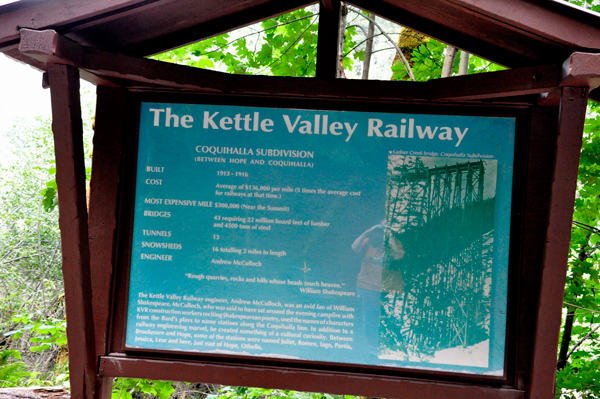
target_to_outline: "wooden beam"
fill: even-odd
[[[83,46],[53,31],[41,31],[23,30],[22,41],[19,48],[26,56],[34,58],[40,62],[61,62],[65,64],[77,66],[83,71],[101,78],[121,79],[140,84],[159,85],[165,88],[180,89],[199,92],[211,92],[233,94],[251,94],[297,96],[308,96],[346,98],[369,98],[426,100],[426,83],[374,81],[367,82],[347,80],[326,81],[312,78],[299,78],[235,75],[152,60],[108,53]]]
[[[107,376],[157,379],[164,379],[176,381],[199,382],[239,386],[247,386],[248,381],[260,381],[260,385],[265,388],[294,389],[316,392],[324,392],[332,394],[349,394],[373,397],[419,399],[439,397],[455,399],[466,398],[522,399],[525,392],[513,389],[487,386],[422,381],[374,375],[356,375],[349,373],[301,369],[279,369],[263,366],[242,366],[234,367],[226,364],[135,359],[116,356],[105,356],[100,361],[100,373]]]
[[[65,0],[59,2],[47,1],[21,0],[21,6],[4,14],[0,14],[0,51],[5,52],[10,51],[19,41],[18,31],[22,28],[41,30],[59,26],[62,33],[82,43],[96,47],[137,56],[145,56],[164,51],[257,22],[261,20],[286,13],[311,4],[312,0],[291,0],[284,2],[273,0],[240,1],[236,0],[134,0],[101,0],[97,1]]]
[[[338,49],[338,38],[340,18],[340,0],[328,0],[329,5],[321,1],[319,7],[319,22],[317,52],[316,77],[320,79],[335,79],[337,72],[339,62]]]
[[[522,217],[522,222],[518,229],[513,227],[511,234],[511,260],[524,267],[510,269],[509,280],[518,284],[511,284],[509,295],[513,299],[518,292],[518,300],[509,299],[509,314],[517,316],[509,319],[509,333],[517,326],[519,332],[508,336],[508,342],[515,342],[516,354],[514,360],[507,359],[509,368],[512,364],[515,371],[516,387],[525,390],[530,382],[533,354],[531,349],[534,345],[536,320],[538,315],[538,304],[546,239],[546,230],[548,225],[549,205],[553,180],[553,176],[548,173],[549,167],[554,162],[557,132],[558,107],[550,106],[535,106],[530,108],[530,115],[522,124],[517,126],[517,131],[529,131],[528,137],[518,136],[521,141],[515,144],[515,153],[514,180],[520,182],[516,185],[512,205],[513,212]],[[556,348],[551,351],[556,354]]]
[[[46,1],[21,0],[22,5],[0,15],[0,51],[7,51],[18,42],[18,28],[38,29],[55,28],[78,42],[105,50],[137,56],[144,56],[163,51],[214,35],[310,4],[311,0],[292,0],[285,2],[270,0],[238,1],[234,0],[102,0],[87,2],[78,0]],[[356,5],[478,55],[513,68],[562,62],[573,51],[600,52],[600,19],[596,14],[555,1],[502,0],[353,0]],[[324,5],[334,4],[333,0],[325,0]]]
[[[447,0],[458,8],[508,27],[515,32],[521,32],[527,36],[540,38],[570,47],[593,49],[600,49],[600,25],[597,21],[598,16],[580,7],[556,1],[549,1],[543,2],[516,0]],[[396,3],[400,0],[392,0]]]
[[[19,49],[24,55],[35,59],[39,62],[60,62],[78,67],[88,75],[107,80],[112,84],[120,79],[141,84],[158,85],[168,88],[223,93],[279,95],[327,97],[366,98],[453,101],[501,99],[505,103],[506,97],[545,92],[558,87],[561,77],[561,66],[555,65],[497,72],[421,82],[399,82],[344,80],[323,80],[319,79],[233,75],[207,70],[105,52],[83,46],[53,31],[34,31],[24,29]]]
[[[120,181],[121,155],[126,115],[126,90],[109,87],[98,87],[94,135],[93,141],[94,149],[92,160],[92,175],[90,187],[89,221],[90,263],[91,273],[96,357],[108,354],[108,335],[112,294],[113,276],[116,267],[114,250],[116,246],[118,213],[117,209]],[[112,378],[100,377],[97,382],[96,398],[101,399],[109,397],[112,385]]]
[[[368,10],[402,25],[447,43],[483,58],[508,67],[515,68],[551,63],[561,62],[572,52],[542,38],[534,38],[515,31],[503,24],[498,24],[488,18],[483,18],[464,9],[460,8],[449,2],[442,2],[435,0],[378,1],[368,0],[356,0],[352,2],[363,9]],[[547,61],[554,58],[559,60]]]
[[[532,67],[453,77],[428,81],[432,100],[446,100],[459,101],[495,98],[543,93],[554,90],[560,85],[562,77],[562,67],[558,65],[549,65],[545,66]]]
[[[557,63],[561,62],[574,51],[600,52],[600,20],[597,15],[591,15],[582,9],[574,10],[567,16],[547,5],[554,2],[539,2],[520,0],[495,1],[491,0],[478,1],[464,0],[441,1],[437,0],[352,0],[353,4],[442,41],[499,64],[514,68]],[[554,23],[560,31],[569,31],[568,41],[558,40],[555,32],[549,27]],[[578,39],[579,28],[587,32],[592,39]],[[511,6],[521,10],[528,9],[532,14],[511,12]],[[512,19],[504,21],[505,15]],[[531,23],[532,27],[528,27],[525,22]],[[476,6],[482,2],[481,8]]]
[[[333,5],[332,0],[321,0],[320,3],[320,7],[322,7],[327,10],[331,10],[333,9]]]
[[[107,340],[113,273],[115,266],[114,252],[117,229],[118,214],[117,209],[120,180],[120,173],[122,142],[124,136],[126,107],[126,90],[107,87],[98,87],[97,102],[93,143],[94,149],[92,160],[92,176],[90,185],[89,230],[94,321],[96,332],[96,356],[107,355]]]
[[[20,30],[21,39],[19,43],[18,49],[9,51],[7,55],[20,62],[24,62],[40,70],[45,70],[48,63],[55,63],[76,66],[80,66],[82,62],[84,49],[81,45],[58,34],[53,30],[45,30],[39,31],[24,28]],[[114,82],[81,69],[80,73],[82,78],[96,85],[111,86],[118,86]]]
[[[131,16],[116,20],[104,26],[86,30],[80,33],[92,42],[102,41],[97,47],[138,57],[147,56],[163,52],[237,29],[302,8],[314,3],[314,0],[258,0],[250,1],[228,0],[182,0],[168,2],[153,12],[137,16],[133,24]],[[79,33],[72,35],[77,39]],[[174,31],[173,26],[178,26]]]
[[[565,87],[562,91],[559,115],[554,168],[552,172],[552,183],[545,249],[537,316],[530,383],[527,397],[533,399],[554,397],[555,387],[556,356],[561,320],[563,295],[566,277],[571,227],[584,122],[587,105],[587,97],[588,89],[584,87]]]
[[[588,87],[592,90],[600,86],[600,54],[585,53],[579,52],[574,52],[563,64],[563,81],[561,82],[561,86],[566,87]]]
[[[92,48],[86,47],[59,34],[53,30],[38,31],[29,29],[22,29],[19,47],[19,52],[27,57],[34,59],[40,64],[51,63],[58,63],[75,66],[97,77],[108,77],[129,79],[146,83],[161,84],[182,89],[197,90],[199,81],[210,80],[214,86],[222,87],[226,84],[223,80],[224,74],[217,72],[195,68],[183,67],[183,70],[198,70],[193,83],[185,73],[182,77],[182,68],[174,64],[163,63],[163,62],[108,53]]]
[[[72,399],[91,399],[94,395],[96,379],[97,361],[95,350],[90,271],[90,261],[84,161],[81,112],[79,93],[79,75],[77,69],[68,65],[48,64],[48,73],[51,95],[54,139],[56,156],[56,178],[59,201],[59,224],[61,232],[62,254],[62,263],[65,291],[71,394]]]
[[[35,60],[40,67],[51,62],[76,66],[80,68],[82,77],[98,85],[111,86],[123,85],[130,86],[136,82],[140,85],[209,92],[251,94],[313,95],[326,97],[371,98],[430,100],[435,101],[484,101],[495,100],[506,102],[508,98],[521,96],[551,92],[564,85],[577,83],[594,87],[600,83],[597,67],[600,63],[600,54],[575,53],[561,65],[548,65],[441,79],[418,83],[373,81],[363,82],[352,80],[324,84],[316,83],[320,90],[313,90],[303,82],[310,81],[313,86],[316,80],[308,78],[267,77],[235,75],[105,52],[81,45],[51,30],[39,31],[22,29],[22,39],[19,47],[21,56]],[[551,95],[544,104],[551,105],[556,103]],[[328,73],[335,77],[332,62]]]
[[[105,23],[116,17],[131,14],[131,10],[165,0],[105,0],[83,1],[78,0],[46,1],[22,0],[18,7],[6,13],[0,13],[0,50],[3,51],[7,47],[19,42],[19,32],[20,28],[41,29],[57,26],[64,27],[69,25],[71,30],[76,26],[93,21],[94,24]]]

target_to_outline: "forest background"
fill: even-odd
[[[18,122],[4,134],[0,160],[0,327],[0,387],[27,386],[68,386],[69,376],[57,202],[52,132],[49,119],[37,118]],[[600,268],[598,254],[600,247],[600,105],[590,101],[585,125],[574,214],[568,273],[565,293],[560,345],[557,349],[557,398],[600,398]],[[460,74],[482,73],[503,69],[502,67],[370,14],[347,4],[340,23],[345,39],[339,48],[340,64],[337,75],[345,79],[412,80],[423,81]],[[158,60],[231,73],[311,77],[315,75],[317,36],[319,19],[318,6],[310,6],[233,32],[215,37],[153,57]],[[114,381],[113,399],[148,399],[192,396],[196,398],[237,397],[260,398],[275,397],[304,398],[341,397],[327,394],[120,378]],[[82,94],[88,175],[91,171],[94,104],[94,95],[86,89]],[[574,4],[600,13],[600,0],[572,0]]]

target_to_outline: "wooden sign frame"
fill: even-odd
[[[564,265],[551,253],[568,244],[564,237],[569,230],[571,209],[581,132],[565,121],[565,104],[573,106],[573,99],[561,104],[561,108],[519,104],[496,105],[450,104],[417,104],[413,101],[365,100],[357,103],[335,95],[324,100],[317,92],[290,81],[289,87],[303,95],[279,96],[280,86],[267,95],[264,90],[253,96],[201,95],[182,92],[170,94],[99,87],[90,207],[90,247],[96,354],[99,358],[99,374],[109,387],[109,377],[130,377],[201,382],[383,397],[419,398],[424,396],[514,398],[529,397],[535,388],[536,373],[544,374],[548,357],[555,359],[554,341],[543,332],[546,324],[553,322],[546,309],[557,300],[551,291],[564,284]],[[407,369],[391,370],[385,368],[315,362],[298,362],[210,355],[192,355],[183,353],[139,352],[126,351],[123,345],[125,297],[130,246],[133,179],[138,108],[141,100],[157,99],[175,102],[197,102],[231,104],[273,105],[280,101],[304,107],[321,102],[327,109],[367,109],[400,106],[405,110],[476,115],[511,115],[517,117],[517,141],[515,149],[515,168],[512,205],[509,304],[505,377],[491,377]],[[581,110],[581,91],[565,88],[563,95],[573,97]],[[320,81],[319,88],[329,93],[334,92],[334,83]],[[538,376],[536,382],[545,383]],[[565,161],[571,167],[564,169]],[[566,177],[557,179],[557,173]]]
[[[122,26],[131,26],[131,7],[119,4],[79,8],[73,14],[61,5],[39,3],[42,10],[48,5],[65,12],[40,14],[53,16],[41,22],[28,16],[38,5],[15,6],[6,15],[3,52],[46,72],[43,85],[51,89],[60,215],[71,388],[73,398],[109,398],[113,376],[212,382],[236,385],[259,384],[263,386],[338,393],[346,392],[381,397],[429,397],[554,398],[556,357],[581,138],[589,90],[598,87],[600,56],[578,39],[594,37],[595,21],[581,22],[583,10],[575,19],[551,8],[538,7],[533,14],[549,17],[554,23],[549,25],[568,35],[576,24],[591,34],[576,37],[571,45],[556,42],[555,30],[537,29],[534,25],[549,18],[533,18],[529,12],[518,13],[505,21],[496,1],[475,9],[467,2],[451,6],[461,15],[450,27],[438,24],[447,13],[418,14],[423,8],[421,2],[372,5],[383,16],[403,15],[430,33],[443,30],[442,36],[461,48],[484,56],[478,49],[490,55],[492,60],[517,69],[421,82],[386,82],[333,79],[339,63],[331,49],[337,41],[337,2],[322,1],[329,15],[323,15],[319,30],[318,79],[230,75],[135,57],[162,51],[222,31],[222,20],[230,9],[216,20],[205,21],[206,14],[199,11],[186,28],[173,35],[171,28],[156,34],[156,26],[144,25],[154,35],[148,48],[145,36],[127,35],[130,45],[124,48],[105,38],[107,29],[115,35]],[[121,229],[123,193],[131,183],[123,173],[128,155],[125,144],[136,124],[129,125],[135,93],[152,90],[175,93],[216,93],[241,97],[262,96],[266,98],[325,99],[339,103],[391,101],[441,105],[462,102],[467,106],[513,106],[523,113],[520,144],[517,150],[523,160],[520,203],[513,202],[520,223],[516,231],[522,244],[511,260],[518,265],[510,308],[514,321],[508,341],[514,343],[507,379],[494,381],[439,375],[413,373],[391,376],[380,372],[318,367],[278,367],[268,364],[231,364],[218,359],[200,360],[187,357],[132,356],[116,351],[108,338],[117,325],[111,324],[117,274],[118,244],[124,240]],[[79,94],[79,76],[99,86],[93,164],[88,217]],[[227,20],[233,28],[243,13],[244,24],[267,16],[264,4],[250,3]],[[133,17],[143,20],[164,11],[138,3],[143,13]],[[448,4],[434,0],[429,6],[433,11]],[[88,26],[100,33],[85,37]],[[501,6],[508,10],[514,4],[507,2]],[[522,10],[532,5],[523,1]]]

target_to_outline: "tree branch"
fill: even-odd
[[[566,356],[566,360],[570,357],[573,352],[585,341],[592,336],[594,332],[595,332],[600,328],[600,324],[599,324],[591,330],[588,334],[578,341],[568,353]]]
[[[582,228],[598,235],[600,235],[600,230],[594,227],[580,222],[575,220],[573,220],[572,224],[578,227]]]
[[[244,38],[274,29],[289,24],[305,19],[306,19],[314,16],[318,14],[311,14],[306,16],[289,21],[274,25],[274,26],[253,32],[235,39],[229,42],[224,45],[213,50],[209,51],[205,53],[200,53],[199,56],[207,55],[218,51],[229,46],[230,45]]]
[[[375,19],[361,13],[361,12],[349,7],[350,10],[354,12],[373,23],[394,47],[396,51],[402,60],[405,66],[407,72],[409,76],[412,81],[416,81],[412,69],[409,64],[406,58],[399,47],[397,43],[393,40],[391,38],[381,27],[375,20]]]
[[[370,69],[371,58],[373,53],[373,47],[374,25],[372,21],[369,21],[368,28],[366,36],[367,37],[367,41],[365,49],[365,54],[363,64],[362,79],[367,80],[369,75]],[[370,13],[369,16],[373,16]]]

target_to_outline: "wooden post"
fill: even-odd
[[[316,67],[316,77],[322,79],[336,79],[339,61],[338,56],[338,38],[340,18],[340,0],[321,0],[319,8],[319,22]]]
[[[533,355],[532,373],[527,397],[532,399],[553,398],[555,394],[555,375],[563,296],[566,277],[570,235],[582,138],[582,134],[587,104],[588,87],[564,87],[562,91],[560,105],[554,169],[552,173],[553,180],[552,184],[548,222],[548,232],[545,250],[538,309],[538,323],[536,327]]]
[[[83,146],[83,132],[79,92],[79,70],[69,65],[48,64],[48,75],[51,92],[52,112],[53,118],[52,127],[54,135],[56,158],[56,177],[59,201],[59,223],[61,231],[63,274],[65,290],[71,395],[72,399],[92,399],[94,395],[97,365],[95,350],[90,273],[90,259],[88,237],[88,221],[86,203],[85,172]]]
[[[95,348],[97,357],[108,355],[108,333],[111,304],[112,281],[115,264],[114,248],[117,234],[118,204],[123,129],[126,110],[126,93],[125,89],[98,86],[97,91],[97,101],[94,140],[94,150],[90,191],[89,226],[94,325],[95,329]],[[109,398],[112,386],[112,377],[99,377],[96,390],[96,398]]]

